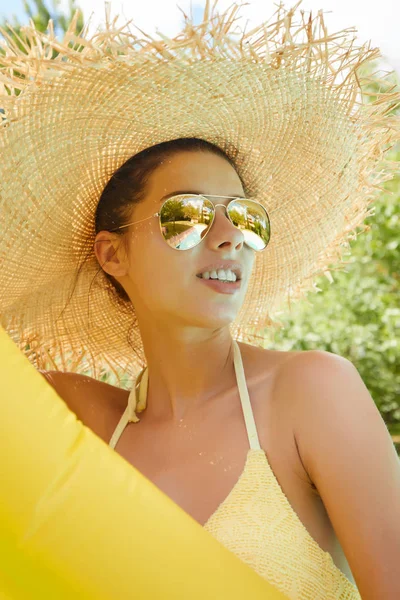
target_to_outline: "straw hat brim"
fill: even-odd
[[[234,338],[256,344],[256,330],[275,323],[273,316],[288,301],[297,299],[313,287],[313,279],[339,261],[357,227],[362,227],[380,183],[391,177],[391,165],[384,162],[384,151],[397,135],[397,124],[383,117],[394,96],[368,106],[362,104],[356,67],[379,56],[377,49],[355,48],[345,32],[320,39],[314,33],[305,45],[293,37],[294,24],[282,16],[271,28],[259,28],[246,43],[234,42],[226,26],[233,14],[209,15],[208,24],[196,27],[187,24],[180,37],[155,42],[110,27],[93,39],[80,36],[81,49],[71,48],[72,28],[63,43],[29,28],[26,33],[34,43],[28,56],[10,52],[1,59],[1,80],[6,88],[0,100],[6,112],[0,134],[0,228],[7,233],[0,242],[0,321],[38,367],[89,372],[99,378],[103,369],[111,369],[120,383],[122,375],[134,378],[146,362],[132,304],[113,302],[113,294],[93,254],[94,214],[99,196],[113,172],[130,157],[148,146],[180,137],[197,137],[213,142],[233,158],[248,194],[265,205],[271,220],[271,239],[266,251],[257,254],[245,301],[231,329]],[[212,48],[207,45],[207,27],[219,42]],[[340,67],[333,65],[345,47],[347,54]],[[284,31],[292,44],[280,44]],[[57,49],[58,58],[48,58],[50,49]],[[20,88],[18,97],[7,93]],[[348,77],[339,85],[340,73]],[[31,78],[21,81],[20,73]],[[263,33],[263,43],[255,42]]]

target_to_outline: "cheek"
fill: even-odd
[[[162,293],[164,297],[168,294],[172,287],[176,289],[176,287],[182,279],[183,266],[181,266],[181,257],[175,256],[178,252],[170,248],[163,239],[157,225],[141,224],[131,235],[129,242],[129,273],[135,289],[142,289],[145,284],[146,288],[146,295],[153,295]]]

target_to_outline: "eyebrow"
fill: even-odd
[[[217,197],[219,196],[214,196],[211,194],[207,194],[203,192],[199,191],[191,190],[178,190],[167,194],[160,199],[160,203],[161,202],[171,197],[176,195],[189,194],[193,194],[213,197]],[[227,197],[236,198],[241,198],[245,199],[245,197],[244,196],[236,195],[226,195]]]

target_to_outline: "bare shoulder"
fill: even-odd
[[[306,372],[310,380],[319,378],[319,359],[321,355],[330,354],[317,350],[292,350],[288,351],[246,346],[241,346],[243,350],[244,366],[258,431],[261,446],[266,452],[272,468],[289,497],[301,499],[303,506],[308,507],[316,501],[317,491],[302,460],[295,433],[302,428],[300,420],[308,417],[299,405],[303,396],[300,391]]]
[[[274,378],[283,370],[284,366],[292,362],[297,357],[311,354],[318,351],[301,351],[291,350],[289,351],[273,349],[268,349],[243,343],[241,341],[240,345],[249,376],[263,373]]]
[[[347,364],[352,364],[346,358],[328,351],[319,350],[310,350],[291,352],[286,353],[279,361],[274,380],[274,393],[279,398],[280,404],[287,405],[292,415],[293,413],[294,403],[298,404],[303,396],[300,392],[311,388],[315,390],[320,389],[322,394],[326,383],[326,379],[327,373],[337,370],[340,371],[340,367]],[[296,407],[300,409],[296,413],[298,418],[307,416],[301,409],[301,407]]]
[[[265,404],[265,400],[279,411],[282,418],[287,417],[288,422],[293,419],[293,403],[299,401],[299,394],[300,386],[304,389],[307,384],[322,389],[327,371],[342,363],[348,363],[348,360],[340,356],[324,350],[288,350],[290,351],[263,348],[240,343],[245,366],[246,378],[250,382],[254,381],[257,392],[254,396],[256,401]]]
[[[98,433],[99,427],[99,423],[111,413],[114,407],[117,414],[123,411],[126,404],[129,392],[115,386],[100,381],[88,376],[71,372],[49,371],[39,371],[67,405],[70,410],[86,425]]]
[[[351,364],[346,358],[324,350],[308,350],[293,353],[279,365],[274,381],[274,396],[279,400],[278,404],[284,421],[290,423],[291,435],[297,451],[297,456],[308,477],[311,481],[310,474],[306,468],[304,458],[300,451],[299,436],[305,426],[314,420],[314,411],[308,399],[310,395],[324,397],[328,383],[335,377],[339,377],[343,366]]]
[[[350,361],[339,355],[323,350],[306,350],[308,351],[291,352],[287,359],[282,360],[277,373],[277,385],[279,385],[280,391],[284,396],[287,391],[293,398],[293,389],[300,384],[304,383],[323,387],[326,370],[332,368],[336,365],[350,364]]]
[[[303,419],[310,419],[309,408],[305,409],[305,404],[304,400],[307,390],[313,389],[318,393],[319,388],[322,394],[326,385],[327,373],[341,369],[335,366],[350,362],[341,356],[322,350],[285,351],[257,348],[253,348],[248,361],[250,375],[260,383],[256,386],[257,392],[254,397],[259,408],[260,422],[265,424],[275,422],[275,431],[279,428],[280,434],[278,444],[286,442],[297,448],[296,432],[301,428]],[[268,431],[266,439],[270,438],[275,433]]]
[[[242,353],[244,361],[246,380],[251,389],[255,407],[259,409],[259,423],[270,423],[273,419],[277,419],[281,426],[287,429],[288,439],[293,438],[294,420],[293,404],[296,400],[299,383],[299,377],[303,377],[305,372],[313,372],[317,375],[317,358],[321,351],[317,350],[287,350],[267,349],[249,345],[241,344]]]
[[[326,373],[333,370],[330,365],[336,365],[342,362],[348,362],[344,357],[322,350],[284,351],[268,351],[264,358],[265,370],[270,369],[269,365],[273,364],[273,373],[270,386],[264,386],[263,393],[259,395],[260,401],[266,405],[264,411],[260,410],[259,422],[266,425],[259,427],[264,435],[264,445],[268,452],[270,461],[288,490],[292,490],[293,498],[299,497],[305,499],[305,506],[313,505],[315,497],[319,495],[300,450],[299,434],[303,429],[303,424],[312,418],[309,404],[303,401],[306,395],[305,390],[312,389],[316,390],[321,389],[321,395],[326,384]]]

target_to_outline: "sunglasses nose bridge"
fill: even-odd
[[[225,214],[227,215],[227,207],[226,205],[221,203],[222,204],[214,204],[214,206],[215,210],[218,206],[222,206],[225,210]]]
[[[227,205],[221,203],[219,204],[214,204],[215,215],[216,213],[216,209],[218,206],[222,206],[225,210],[225,215],[226,217],[230,222],[232,225],[233,223],[231,219],[228,214],[227,209]],[[237,226],[235,225],[234,225],[235,227]]]

